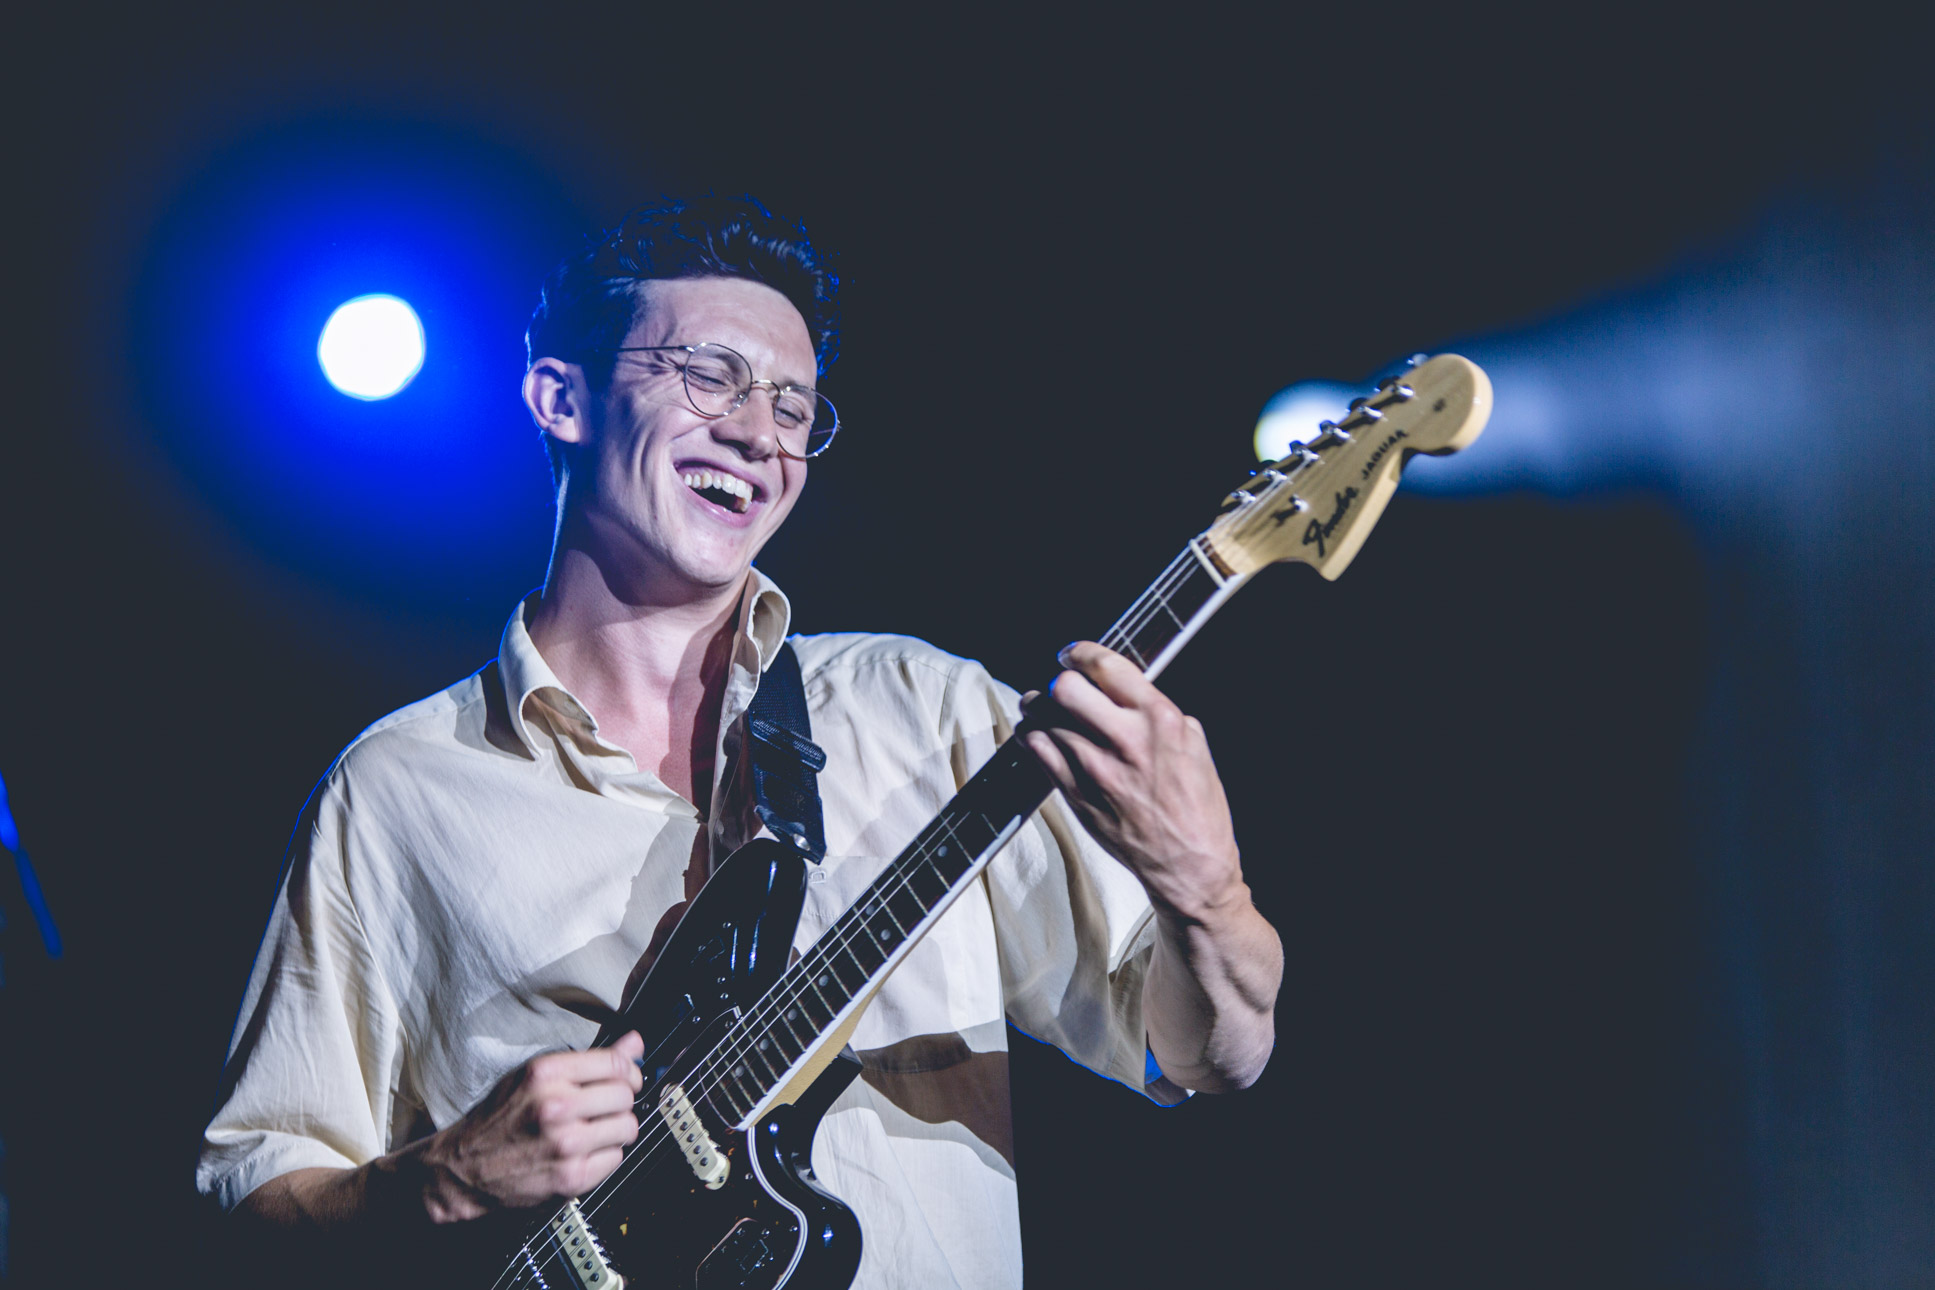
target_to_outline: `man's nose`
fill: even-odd
[[[755,387],[736,409],[710,422],[711,431],[716,441],[738,447],[749,460],[762,460],[775,454],[778,449],[778,427],[772,416],[767,394]]]

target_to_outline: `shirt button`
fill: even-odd
[[[816,865],[811,869],[809,881],[815,883],[820,883],[825,881],[827,877],[827,873],[823,865]]]

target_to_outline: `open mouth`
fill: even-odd
[[[701,497],[735,513],[744,514],[750,507],[754,497],[754,486],[748,482],[726,473],[712,470],[690,470],[681,473],[682,482]]]

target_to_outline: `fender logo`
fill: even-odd
[[[1374,450],[1366,460],[1360,475],[1360,481],[1368,480],[1377,464],[1399,440],[1408,438],[1406,431],[1398,428]]]
[[[1302,545],[1316,545],[1320,558],[1327,554],[1326,541],[1333,533],[1348,511],[1351,503],[1358,495],[1356,487],[1348,487],[1335,495],[1335,507],[1328,520],[1311,519],[1302,538]]]

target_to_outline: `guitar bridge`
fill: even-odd
[[[661,1094],[658,1109],[695,1174],[709,1190],[717,1190],[725,1184],[730,1172],[730,1163],[708,1134],[690,1100],[678,1084],[667,1085]]]
[[[624,1290],[625,1278],[613,1271],[601,1242],[589,1226],[577,1201],[572,1199],[550,1221],[550,1233],[558,1252],[568,1263],[584,1290]]]

